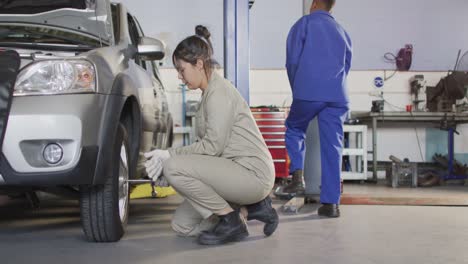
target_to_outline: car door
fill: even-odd
[[[141,60],[138,56],[136,56],[132,61],[134,64],[130,72],[132,79],[137,87],[138,89],[140,102],[143,108],[146,105],[151,105],[153,100],[153,95],[154,86],[151,74],[148,72],[145,61]],[[129,33],[131,44],[137,47],[142,36],[135,19],[132,15],[128,13],[127,16],[128,25]]]
[[[157,118],[161,112],[167,112],[167,102],[163,86],[158,73],[157,68],[154,68],[155,65],[153,61],[138,61],[146,71],[151,80],[152,84],[151,91],[150,89],[143,91],[144,95],[144,102],[153,106],[155,111],[157,112]],[[135,31],[137,35],[136,38],[141,39],[144,35],[143,31],[136,17],[132,17],[132,20],[135,26]]]
[[[146,97],[147,102],[153,105],[154,109],[154,113],[159,125],[159,129],[154,133],[153,140],[153,147],[158,148],[166,149],[172,145],[172,117],[169,111],[167,99],[165,90],[161,80],[156,61],[145,61],[145,69],[151,76],[153,87],[152,93],[153,97],[151,97],[151,93],[147,93]],[[134,16],[133,20],[135,23],[138,31],[139,37],[143,37],[144,35],[143,31],[137,19]]]

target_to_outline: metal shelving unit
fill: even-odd
[[[343,149],[343,156],[348,156],[350,161],[350,165],[351,171],[342,171],[341,176],[343,180],[367,180],[367,154],[367,125],[344,125],[344,133],[348,135],[349,143],[348,141],[349,146],[344,148]]]

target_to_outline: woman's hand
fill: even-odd
[[[170,154],[168,150],[155,149],[155,150],[148,152],[144,153],[144,155],[147,159],[151,159],[155,157],[159,157],[163,162],[168,159],[170,158]]]
[[[156,182],[161,175],[163,171],[163,162],[169,158],[170,158],[170,153],[166,150],[159,150],[157,149],[146,153],[144,153],[144,156],[149,159],[145,162],[145,166],[147,174],[152,180]]]

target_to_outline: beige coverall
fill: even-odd
[[[171,157],[164,164],[164,175],[168,181],[185,200],[177,209],[172,221],[172,227],[178,234],[186,236],[194,236],[216,224],[216,217],[210,217],[215,213],[221,211],[229,206],[228,202],[232,204],[245,205],[259,202],[269,194],[274,184],[274,166],[272,158],[252,115],[248,105],[233,85],[227,80],[213,72],[206,89],[203,93],[196,117],[196,142],[188,146],[169,149]]]

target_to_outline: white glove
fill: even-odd
[[[163,162],[168,159],[170,158],[170,154],[168,150],[164,150],[156,149],[155,150],[148,152],[144,153],[144,155],[147,159],[151,159],[155,157],[159,157]]]
[[[147,174],[152,180],[156,182],[161,175],[163,171],[163,162],[169,158],[170,158],[170,153],[166,150],[159,150],[158,149],[151,151],[143,154],[149,160],[145,162],[145,166]]]
[[[148,177],[152,179],[153,181],[157,181],[157,180],[161,175],[163,171],[163,163],[160,157],[154,157],[149,160],[145,162],[145,166]]]

